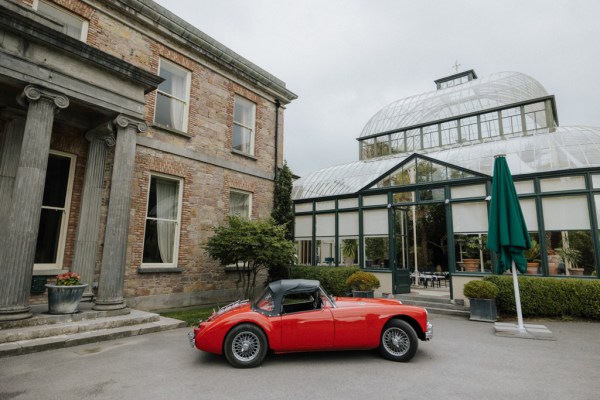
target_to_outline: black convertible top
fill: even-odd
[[[267,315],[276,315],[281,311],[283,299],[287,294],[313,292],[318,290],[320,286],[320,282],[318,280],[296,279],[287,279],[285,280],[281,280],[269,283],[268,288],[272,293],[274,304],[274,309],[272,313],[267,313]]]

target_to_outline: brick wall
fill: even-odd
[[[89,21],[87,44],[158,75],[160,57],[175,63],[191,72],[191,88],[187,135],[181,135],[153,126],[156,91],[146,95],[145,119],[150,128],[140,135],[190,151],[217,159],[241,168],[227,169],[158,150],[138,145],[133,181],[124,296],[140,304],[140,298],[154,296],[161,299],[173,295],[202,292],[217,292],[210,298],[228,297],[236,287],[237,275],[225,272],[224,267],[208,257],[202,247],[216,226],[221,223],[229,212],[229,195],[231,188],[252,192],[252,218],[269,218],[272,205],[273,182],[244,172],[250,170],[258,170],[265,174],[272,174],[274,167],[275,104],[273,100],[251,85],[231,76],[229,71],[221,71],[198,54],[194,54],[136,22],[123,15],[116,15],[102,3],[67,0],[55,0],[58,4]],[[149,180],[153,172],[183,178],[183,198],[178,263],[181,273],[139,273],[142,257]],[[74,132],[68,129],[54,129],[51,148],[77,155],[77,162],[64,266],[70,268],[72,261],[87,152],[87,142],[83,137],[84,132]],[[232,153],[232,133],[234,98],[236,94],[256,103],[255,152],[254,158]],[[96,274],[98,279],[110,189],[114,148],[108,150],[106,164]],[[279,165],[283,163],[283,108],[279,117]]]

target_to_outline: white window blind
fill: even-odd
[[[358,236],[358,212],[347,212],[345,213],[339,213],[338,217],[339,229],[338,227],[339,236]]]
[[[335,236],[335,214],[320,214],[316,216],[316,236],[319,237],[331,236]]]
[[[486,233],[488,229],[488,219],[487,204],[484,202],[471,202],[467,203],[456,203],[452,204],[452,216],[454,233]]]
[[[363,235],[380,235],[388,233],[388,209],[379,209],[377,210],[367,210],[363,211]]]
[[[309,215],[305,216],[295,216],[295,238],[312,238],[312,216]]]
[[[561,196],[559,197],[548,197],[542,199],[542,205],[544,217],[544,223],[546,231],[579,230],[585,230],[590,229],[589,213],[587,200],[585,196]]]

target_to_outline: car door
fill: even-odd
[[[281,331],[282,351],[315,350],[327,349],[332,347],[334,338],[334,327],[333,318],[329,304],[314,301],[314,295],[310,294],[304,299],[300,299],[296,295],[295,304],[311,303],[315,304],[311,308],[302,310],[302,307],[295,308],[291,307],[287,312],[285,306],[281,318]],[[297,300],[307,300],[302,303]]]

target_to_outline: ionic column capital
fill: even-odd
[[[143,121],[132,118],[122,114],[120,114],[115,118],[113,122],[117,128],[122,128],[133,127],[139,132],[145,132],[148,128],[147,124]]]
[[[69,106],[69,100],[67,96],[63,94],[45,89],[33,85],[29,85],[24,88],[22,93],[18,96],[17,100],[21,105],[25,106],[29,103],[41,100],[47,101],[52,103],[56,108],[55,112],[56,112]]]
[[[103,141],[107,147],[111,147],[115,146],[116,140],[113,131],[114,131],[112,122],[106,122],[93,129],[86,132],[85,137],[90,142],[97,140],[98,141]]]

